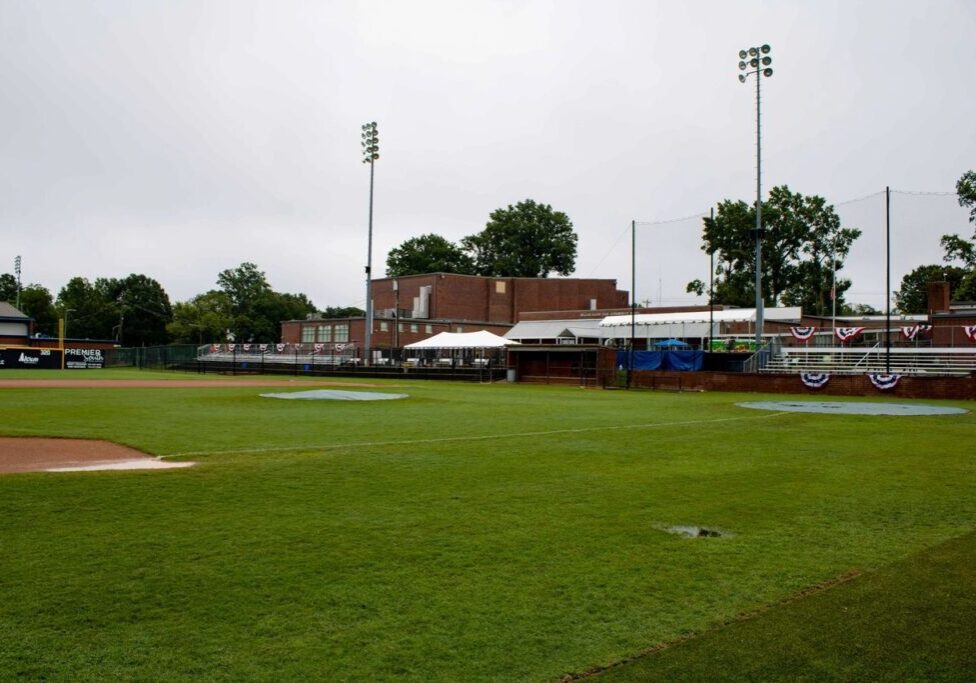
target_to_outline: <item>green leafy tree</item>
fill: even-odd
[[[173,319],[167,326],[167,331],[174,343],[219,343],[225,341],[226,332],[232,327],[229,297],[223,291],[211,290],[185,302],[178,302],[173,305]]]
[[[923,314],[928,312],[928,294],[927,285],[932,282],[943,281],[950,283],[950,297],[957,293],[967,273],[965,269],[959,267],[946,265],[926,265],[917,267],[909,273],[903,276],[899,290],[895,292],[895,303],[898,312],[902,314]]]
[[[124,278],[97,278],[93,283],[82,277],[72,278],[60,291],[57,298],[57,306],[60,316],[68,318],[68,335],[74,338],[103,339],[113,339],[124,345],[132,346],[166,344],[169,339],[166,327],[172,318],[171,304],[165,291],[156,280],[142,274],[131,274]]]
[[[365,311],[357,307],[327,307],[322,311],[320,313],[320,317],[324,319],[333,319],[365,316]]]
[[[0,274],[0,300],[12,304],[16,303],[17,295],[17,281],[14,275],[8,273]]]
[[[26,315],[34,319],[33,332],[49,336],[57,336],[59,331],[58,316],[52,295],[48,289],[38,284],[31,284],[22,288],[20,299],[20,310]]]
[[[863,316],[880,315],[881,311],[868,304],[852,304],[848,305],[844,304],[843,308],[838,309],[838,313],[842,315],[858,315]]]
[[[553,210],[551,206],[537,203],[530,199],[493,211],[484,231],[462,239],[462,246],[473,258],[476,274],[499,277],[546,277],[551,273],[570,275],[575,268],[578,238],[573,229],[573,224],[565,213]]]
[[[941,244],[945,253],[944,258],[945,262],[961,261],[967,269],[976,269],[976,242],[967,239],[955,234],[942,235]],[[970,222],[976,224],[976,172],[969,170],[959,180],[956,187],[959,205],[970,209]]]
[[[278,293],[273,290],[264,273],[254,263],[246,262],[236,268],[224,270],[218,275],[217,282],[227,299],[229,316],[229,329],[237,341],[271,341],[280,338],[280,321],[285,320],[300,319],[317,310],[304,294],[290,294]]]
[[[123,279],[96,279],[95,287],[100,293],[107,308],[117,312],[122,329],[119,337],[126,346],[158,345],[168,343],[169,337],[166,327],[172,320],[172,308],[168,295],[160,284],[155,280],[142,274],[131,274]]]
[[[825,315],[833,308],[830,296],[835,272],[840,270],[854,240],[861,235],[860,230],[842,227],[833,207],[820,197],[791,192],[787,186],[778,186],[771,189],[768,201],[763,203],[762,268],[763,301],[769,305],[800,305],[809,313]],[[755,305],[755,207],[740,201],[724,200],[718,204],[715,217],[704,219],[703,250],[716,256],[714,303],[747,307]],[[838,310],[843,307],[843,294],[851,285],[849,280],[837,279],[836,286]],[[707,288],[700,279],[688,283],[686,291],[704,294]]]
[[[104,288],[97,288],[84,277],[74,277],[69,280],[59,292],[55,301],[60,317],[68,317],[68,335],[74,338],[103,340],[117,337],[113,329],[118,323],[118,311],[113,302],[106,302]]]
[[[438,235],[431,233],[407,240],[389,252],[386,262],[386,273],[388,277],[394,277],[439,272],[465,274],[475,274],[475,265],[473,259],[463,251],[461,247]]]
[[[957,195],[960,206],[970,209],[970,222],[976,224],[976,171],[969,170],[960,178],[956,185]]]
[[[943,235],[941,239],[941,245],[944,251],[944,261],[949,264],[956,263],[961,263],[965,273],[957,288],[952,293],[953,300],[968,301],[976,300],[976,232],[973,239],[967,239],[956,234]],[[970,209],[969,222],[976,224],[976,171],[970,170],[961,176],[956,186],[958,202],[962,207]]]

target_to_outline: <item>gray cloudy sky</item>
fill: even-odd
[[[118,277],[140,272],[159,280],[175,302],[213,288],[219,270],[256,261],[277,291],[304,292],[318,305],[363,305],[369,168],[360,162],[360,125],[373,119],[379,122],[381,153],[376,169],[373,273],[382,277],[388,250],[410,237],[433,231],[455,241],[482,229],[490,211],[530,197],[569,214],[580,237],[576,276],[617,278],[622,289],[630,289],[630,220],[654,222],[697,215],[724,198],[751,200],[755,192],[755,85],[737,82],[738,49],[769,42],[776,75],[763,81],[763,183],[828,198],[849,225],[865,230],[844,272],[855,281],[849,299],[884,306],[884,187],[893,187],[893,286],[912,266],[940,261],[939,236],[946,232],[973,234],[965,213],[949,195],[913,195],[905,191],[951,192],[961,173],[976,166],[974,74],[976,5],[972,0],[732,2],[592,1],[299,2],[6,0],[0,4],[0,131],[0,271],[12,272],[14,255],[23,256],[23,279],[58,291],[71,276]],[[688,279],[708,279],[699,218],[639,227],[637,299],[669,304],[696,300],[683,291]]]

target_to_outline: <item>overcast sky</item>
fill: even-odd
[[[122,277],[134,271],[157,279],[176,302],[215,287],[217,273],[248,260],[257,263],[277,291],[306,293],[317,306],[364,305],[369,171],[361,161],[360,125],[373,119],[379,124],[381,157],[376,166],[373,273],[382,277],[388,250],[409,238],[433,231],[453,241],[482,230],[491,210],[531,198],[568,213],[580,238],[576,276],[611,278],[630,290],[630,220],[639,220],[637,299],[670,304],[695,301],[683,288],[691,278],[707,280],[708,258],[700,251],[701,221],[696,216],[723,199],[755,199],[755,85],[738,82],[738,49],[769,42],[775,74],[763,82],[763,187],[786,184],[794,191],[825,196],[850,226],[864,229],[844,274],[855,281],[848,300],[884,306],[884,186],[892,187],[893,287],[915,265],[940,262],[939,235],[973,232],[954,196],[906,192],[951,192],[962,173],[976,166],[976,1],[666,1],[324,2],[4,0],[0,5],[0,232],[0,272],[12,272],[15,255],[23,257],[23,280],[58,291],[70,277]]]

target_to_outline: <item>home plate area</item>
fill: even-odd
[[[0,437],[0,474],[27,472],[69,472],[111,470],[168,469],[189,467],[195,464],[191,462],[170,462],[161,460],[134,449],[107,441],[82,439],[44,438],[22,438]]]

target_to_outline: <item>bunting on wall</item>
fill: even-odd
[[[821,388],[827,384],[830,378],[829,373],[807,372],[802,372],[800,376],[802,383],[807,387],[811,389],[817,389]]]
[[[214,353],[219,353],[221,350],[221,345],[219,344],[212,344],[211,347],[211,352]]]
[[[872,373],[868,373],[868,376],[872,384],[878,389],[884,391],[894,389],[902,376],[898,374]]]
[[[314,353],[319,353],[323,350],[324,346],[325,345],[321,343],[317,343],[313,345]]]
[[[240,346],[242,346],[242,350],[246,352],[250,351],[250,346],[252,346],[248,343],[245,343]]]
[[[235,350],[237,345],[233,343],[228,343],[227,346],[228,351],[233,352],[237,351]]]
[[[794,326],[789,329],[794,338],[800,341],[807,341],[813,336],[817,328],[813,326]]]
[[[258,348],[261,353],[266,352],[268,349],[268,344],[264,343],[258,345]]]
[[[276,345],[276,350],[280,353],[284,351],[287,344],[283,343],[279,343],[277,344]]]
[[[971,341],[976,342],[976,324],[971,326],[963,326],[963,329],[966,335]]]
[[[910,326],[901,328],[901,334],[906,340],[911,341],[920,335],[924,337],[930,335],[933,326],[926,324],[920,324],[918,325]]]
[[[863,327],[840,327],[835,330],[836,337],[842,342],[848,342],[853,340],[860,336],[864,329]]]

